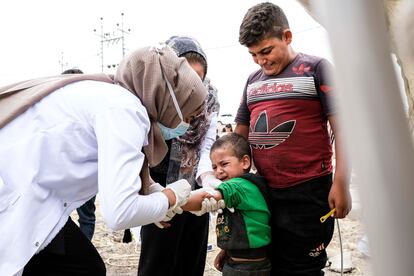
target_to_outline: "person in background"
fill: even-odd
[[[189,126],[189,122],[203,111],[207,94],[200,78],[185,61],[179,58],[169,47],[161,45],[157,47],[144,47],[130,53],[121,61],[115,76],[102,74],[67,74],[24,81],[0,88],[0,275],[102,275],[106,275],[105,264],[93,245],[70,218],[71,213],[99,192],[100,208],[104,220],[111,229],[118,230],[151,223],[162,220],[168,212],[185,203],[191,192],[191,187],[187,180],[179,180],[164,187],[150,181],[148,167],[153,167],[161,162],[168,150],[165,139],[183,134]]]
[[[233,128],[231,124],[226,124],[225,127],[225,131],[226,133],[230,133],[233,132]]]
[[[151,177],[157,182],[163,184],[179,179],[187,179],[194,190],[200,189],[200,185],[204,187],[210,186],[215,187],[221,182],[214,177],[209,156],[211,146],[215,140],[219,107],[216,88],[210,84],[210,80],[206,78],[207,70],[207,57],[196,39],[185,36],[173,36],[166,42],[176,53],[181,59],[186,60],[204,83],[208,96],[206,102],[206,109],[191,121],[192,125],[185,134],[167,141],[169,149],[168,153],[160,165],[150,169]],[[143,226],[141,230],[141,251],[138,269],[138,275],[143,276],[161,275],[166,276],[186,275],[191,276],[203,275],[206,260],[209,224],[209,213],[203,211],[194,213],[185,212],[176,216],[168,222],[168,227],[162,229],[153,224]]]
[[[334,90],[328,76],[333,67],[328,61],[322,58],[295,52],[291,45],[292,35],[284,10],[272,3],[264,2],[251,7],[245,15],[240,26],[239,42],[247,48],[255,63],[261,68],[253,73],[248,78],[237,114],[235,132],[249,139],[252,149],[253,161],[258,173],[265,178],[270,189],[272,241],[271,251],[272,275],[322,275],[327,259],[326,248],[331,240],[334,229],[334,218],[321,223],[319,218],[335,208],[333,216],[337,218],[344,218],[351,210],[351,199],[348,182],[348,173],[344,154],[342,137],[332,102]],[[335,135],[336,169],[333,177],[332,149],[328,126],[328,121]]]
[[[267,247],[271,241],[270,218],[270,213],[267,201],[268,196],[266,183],[264,178],[258,175],[250,173],[251,165],[251,152],[249,144],[245,138],[235,133],[230,133],[215,141],[212,146],[210,156],[215,176],[223,182],[214,190],[209,192],[218,200],[224,199],[226,207],[222,213],[218,214],[216,224],[217,244],[221,249],[215,260],[214,266],[226,276],[238,275],[243,276],[270,276],[271,265],[267,253]],[[182,206],[182,210],[196,210],[200,208],[201,202],[191,195],[186,204]]]
[[[83,205],[76,209],[78,214],[78,220],[79,226],[81,230],[89,240],[92,240],[94,232],[96,219],[95,212],[96,208],[95,203],[96,196],[93,196],[93,197],[83,204]],[[83,74],[83,71],[77,68],[73,68],[65,70],[61,73],[63,74]]]
[[[71,68],[69,69],[68,69],[62,72],[61,74],[83,74],[83,71],[77,68]]]

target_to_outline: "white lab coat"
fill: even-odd
[[[147,113],[138,98],[118,85],[92,81],[82,81],[65,86],[47,96],[0,130],[0,274],[5,276],[19,274],[33,255],[45,247],[56,235],[65,224],[71,212],[99,192],[101,212],[107,225],[114,230],[127,228],[159,221],[164,218],[168,207],[168,199],[164,194],[159,192],[146,196],[138,195],[142,184],[139,175],[144,159],[141,148],[148,143],[147,136],[150,126]]]

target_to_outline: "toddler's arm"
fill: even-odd
[[[192,191],[188,200],[187,203],[180,207],[185,211],[198,211],[202,209],[202,204],[205,199],[208,199],[213,198],[217,201],[221,200],[223,198],[221,193],[217,190],[215,190],[211,188],[203,188],[196,190]]]

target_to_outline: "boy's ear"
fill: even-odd
[[[285,40],[287,44],[291,44],[292,40],[292,33],[290,29],[285,29],[283,32],[282,37],[283,35],[283,39],[281,40]]]
[[[242,162],[243,169],[246,170],[250,169],[251,165],[251,161],[249,156],[248,155],[244,155],[241,160]]]

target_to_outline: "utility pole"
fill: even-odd
[[[121,24],[117,23],[116,26],[117,26],[115,30],[119,32],[112,31],[114,32],[104,32],[103,21],[103,17],[100,18],[100,24],[101,30],[100,34],[97,34],[98,37],[100,37],[100,45],[101,67],[101,71],[104,72],[104,66],[105,68],[104,59],[104,44],[108,47],[112,45],[118,45],[119,42],[121,42],[122,52],[122,57],[126,56],[125,55],[126,50],[125,45],[125,34],[129,35],[130,33],[130,29],[125,30],[124,27],[124,13],[121,13]],[[107,67],[110,68],[114,68],[119,65],[117,64],[108,64]],[[95,34],[96,33],[96,29],[94,29]],[[120,32],[120,34],[117,33]]]
[[[100,27],[101,31],[99,35],[97,36],[99,36],[101,40],[100,41],[100,48],[101,66],[101,71],[103,74],[104,68],[104,46],[103,48],[104,42],[104,38],[105,38],[103,30],[103,17],[101,17],[100,20]],[[95,35],[96,33],[96,29],[94,29]]]
[[[64,54],[65,53],[61,52],[61,58],[59,62],[59,63],[61,67],[61,72],[63,72],[65,67],[69,64],[68,63],[64,61]]]
[[[117,23],[117,28],[121,33],[122,49],[122,55],[124,58],[125,54],[125,34],[130,34],[130,30],[129,27],[126,31],[124,28],[124,23],[123,16],[124,18],[124,13],[121,13],[121,27],[119,30],[119,23]]]

